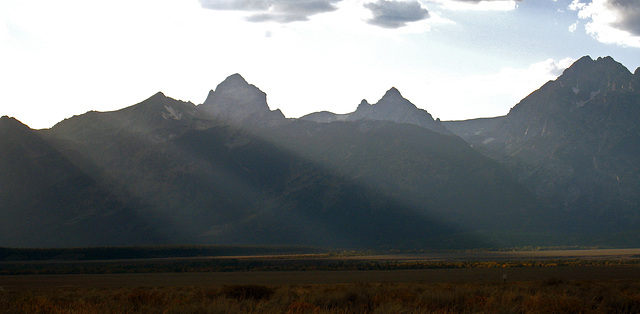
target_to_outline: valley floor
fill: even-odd
[[[18,261],[0,262],[0,313],[121,313],[125,312],[160,313],[420,313],[430,312],[447,313],[503,312],[508,313],[574,313],[578,312],[601,313],[640,313],[640,249],[612,250],[523,251],[509,252],[464,252],[336,256],[323,254],[238,256],[97,261]]]
[[[214,273],[65,275],[47,275],[1,276],[0,307],[2,313],[263,313],[539,313],[640,313],[640,266],[576,267],[525,267],[514,269],[458,269],[379,271],[242,272]],[[502,280],[507,273],[507,281]]]

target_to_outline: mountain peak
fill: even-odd
[[[373,106],[382,107],[396,108],[398,110],[403,110],[402,108],[407,108],[405,110],[410,110],[419,109],[415,105],[408,100],[403,97],[398,89],[394,87],[390,88],[382,98]]]
[[[160,91],[156,93],[155,94],[148,98],[148,100],[152,100],[168,98],[163,92]]]
[[[574,62],[574,64],[583,63],[590,63],[594,61],[589,55],[585,55]],[[601,57],[598,58],[601,59]]]
[[[398,123],[404,123],[417,125],[442,134],[452,134],[447,130],[438,122],[434,121],[432,116],[425,110],[419,108],[403,97],[397,88],[391,87],[377,103],[370,105],[365,99],[359,104],[355,112],[350,114],[348,119],[353,121],[360,120],[377,120],[392,121]]]
[[[565,70],[558,80],[564,83],[567,88],[574,88],[574,92],[578,93],[578,90],[583,90],[589,92],[601,90],[603,91],[613,86],[618,85],[629,80],[632,74],[629,70],[610,56],[604,57],[600,57],[595,60],[588,56],[585,56],[574,62],[570,67]]]
[[[219,86],[224,84],[239,85],[249,85],[248,83],[240,74],[236,73],[227,77]]]
[[[598,57],[596,61],[599,62],[614,62],[618,63],[610,56],[605,56],[607,57]]]
[[[279,111],[271,111],[266,100],[266,94],[254,85],[248,83],[241,75],[236,73],[228,77],[215,88],[217,89],[210,91],[207,98],[203,104],[198,107],[208,113],[233,123],[238,123],[248,118],[254,122],[251,123],[257,122],[263,119],[284,119],[284,115]]]
[[[359,110],[367,110],[365,109],[371,106],[366,99],[363,99],[358,106],[357,105],[356,111]]]
[[[403,98],[400,92],[397,88],[393,87],[386,92],[382,99],[389,97],[390,98]]]

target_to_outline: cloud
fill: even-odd
[[[581,0],[573,0],[568,9],[578,12],[578,17],[588,21],[585,26],[586,32],[601,42],[606,43],[612,43],[624,46],[640,47],[640,1],[636,0],[594,0],[588,3]]]
[[[572,24],[568,27],[568,31],[571,33],[573,33],[577,30],[578,24],[577,20],[576,22]]]
[[[259,11],[268,10],[273,3],[273,1],[266,0],[199,0],[201,7],[208,9],[217,10],[227,10],[250,11]]]
[[[287,23],[299,21],[308,21],[310,16],[317,14],[331,12],[337,10],[336,4],[343,0],[245,0],[199,0],[201,7],[213,10],[227,10],[257,12],[246,19],[251,22],[270,22]]]
[[[471,10],[494,11],[508,11],[513,10],[517,8],[517,3],[523,0],[428,0],[429,2],[433,2],[438,4],[442,7],[446,9],[453,10]]]
[[[365,2],[364,7],[370,10],[374,17],[366,21],[370,24],[386,28],[399,28],[404,26],[408,23],[423,20],[429,18],[429,11],[421,6],[421,4],[417,1],[411,1],[377,0],[376,2],[366,3]]]
[[[472,74],[463,77],[445,75],[437,81],[430,82],[426,87],[424,83],[415,86],[415,91],[422,91],[416,95],[424,94],[431,99],[420,100],[403,91],[415,104],[425,103],[442,104],[452,104],[431,109],[428,110],[433,115],[445,120],[454,119],[465,119],[505,115],[510,109],[533,91],[537,89],[550,80],[555,80],[568,67],[576,60],[570,58],[562,59],[548,59],[520,67],[506,67],[492,73]]]
[[[619,20],[613,23],[612,25],[617,28],[627,31],[636,36],[640,36],[640,2],[636,0],[610,0],[607,4],[610,10],[615,10],[618,14]]]
[[[551,58],[541,62],[536,63],[531,65],[528,70],[532,72],[540,74],[540,76],[549,75],[547,76],[555,77],[560,76],[564,70],[571,66],[575,61],[575,59],[569,57],[559,60],[555,60]]]

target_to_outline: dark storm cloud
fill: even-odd
[[[200,3],[203,8],[215,10],[230,10],[260,12],[248,17],[247,20],[253,22],[265,22],[272,21],[282,23],[288,23],[298,21],[304,21],[308,20],[310,16],[321,13],[331,12],[337,10],[336,4],[343,0],[225,0],[200,0]]]
[[[640,1],[636,0],[607,0],[607,6],[612,10],[616,11],[618,17],[617,21],[611,24],[615,28],[626,31],[636,36],[640,36]]]
[[[417,1],[405,2],[407,1],[398,1],[378,0],[377,2],[367,3],[363,5],[373,13],[373,18],[367,21],[370,24],[386,28],[399,28],[405,26],[406,23],[419,21],[429,18],[429,11],[421,6],[421,4]]]

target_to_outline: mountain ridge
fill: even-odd
[[[286,244],[370,248],[444,249],[536,245],[638,245],[640,238],[635,226],[640,220],[638,191],[640,187],[640,78],[610,58],[591,59],[588,55],[523,99],[504,117],[442,123],[403,97],[394,86],[374,105],[362,100],[355,111],[344,116],[322,111],[297,119],[286,119],[279,110],[270,110],[265,93],[236,74],[229,76],[199,105],[173,99],[160,92],[132,106],[109,112],[92,111],[59,122],[53,128],[36,131],[9,117],[0,117],[0,132],[5,139],[0,146],[0,215],[11,234],[0,235],[0,245],[45,246],[83,245],[83,234],[88,234],[86,245],[192,243],[196,244],[273,245]],[[33,213],[34,221],[15,216],[22,211]]]
[[[327,123],[337,121],[379,120],[388,121],[392,121],[398,123],[405,123],[417,125],[436,132],[447,135],[452,133],[443,126],[439,121],[434,120],[432,116],[425,109],[420,109],[408,100],[403,97],[397,88],[391,87],[376,104],[370,104],[364,98],[360,103],[354,112],[343,114],[334,114],[326,111],[313,113],[300,117],[301,120],[312,121],[322,123]]]

